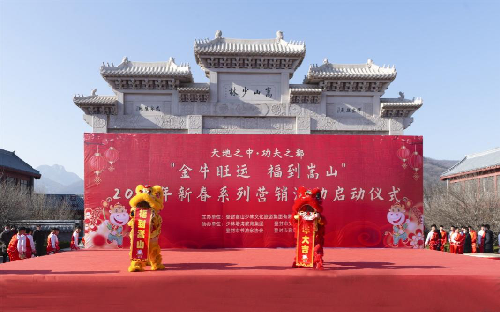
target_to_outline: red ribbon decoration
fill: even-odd
[[[152,213],[151,209],[136,208],[134,215],[134,220],[133,235],[131,245],[131,259],[134,261],[147,261],[148,258],[149,246],[150,229]]]
[[[315,228],[315,224],[316,220],[304,220],[299,215],[298,225],[297,223],[298,230],[296,250],[297,254],[296,265],[300,267],[313,267],[314,263],[314,246]]]

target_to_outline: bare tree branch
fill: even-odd
[[[22,188],[17,185],[13,185],[4,180],[0,179],[0,224],[5,225],[12,221],[23,220],[70,220],[75,219],[76,213],[70,207],[69,203],[65,202],[60,202],[50,201],[45,194],[32,193],[26,188]]]

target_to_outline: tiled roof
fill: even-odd
[[[298,42],[292,41],[288,42],[282,39],[236,39],[230,38],[218,37],[212,40],[208,39],[195,40],[194,50],[195,54],[228,55],[234,55],[238,54],[251,55],[282,56],[305,56],[306,48],[304,42]]]
[[[11,221],[12,224],[18,226],[18,227],[23,226],[28,227],[35,230],[39,224],[41,231],[48,231],[55,227],[59,229],[62,232],[73,232],[75,225],[80,225],[81,220],[19,220],[17,221]]]
[[[16,155],[15,152],[11,152],[0,148],[0,168],[0,172],[3,169],[9,169],[25,173],[38,179],[42,176],[40,173]]]
[[[326,58],[321,66],[315,65],[311,65],[305,78],[304,83],[319,82],[317,81],[332,79],[332,80],[345,79],[361,79],[384,80],[392,81],[396,78],[397,72],[394,66],[392,67],[378,66],[374,64],[372,60],[369,59],[366,64],[330,64]]]
[[[441,179],[449,177],[462,173],[480,171],[488,170],[490,168],[500,167],[500,147],[494,149],[478,153],[465,156],[462,160],[441,174]]]
[[[423,104],[423,100],[420,98],[413,99],[395,98],[380,98],[381,105],[382,109],[394,108],[399,109],[403,109],[407,108],[408,109],[412,108],[416,109],[420,108]]]
[[[163,77],[180,79],[183,81],[189,82],[193,81],[191,70],[188,64],[183,64],[177,65],[172,58],[165,62],[136,62],[130,61],[125,57],[118,66],[109,65],[109,64],[101,66],[100,72],[103,77]]]
[[[209,84],[207,83],[191,83],[189,84],[184,84],[180,87],[178,87],[178,91],[181,92],[209,92]]]
[[[45,200],[49,203],[53,204],[55,206],[61,203],[63,203],[70,209],[83,211],[84,209],[84,200],[83,195],[73,194],[45,194]]]
[[[290,84],[289,86],[291,90],[323,90],[320,88],[318,88],[318,85],[310,84]]]
[[[324,90],[318,87],[318,85],[297,84],[290,84],[290,92],[293,94],[320,94]]]
[[[95,104],[100,105],[104,105],[108,104],[111,105],[115,104],[117,100],[117,96],[101,96],[96,95],[92,96],[75,96],[73,99],[74,103],[78,105],[86,104],[87,105]]]

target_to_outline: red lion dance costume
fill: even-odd
[[[308,190],[303,187],[299,187],[296,199],[292,208],[293,212],[291,219],[294,232],[294,236],[297,242],[296,252],[296,257],[292,267],[312,267],[321,270],[323,269],[323,249],[326,220],[321,214],[323,210],[321,203],[321,193],[320,189],[316,188],[312,190]]]

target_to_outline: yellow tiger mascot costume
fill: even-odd
[[[145,266],[150,265],[152,270],[157,270],[166,269],[162,262],[161,250],[158,243],[158,239],[161,231],[162,219],[159,213],[164,207],[164,198],[163,191],[161,186],[148,186],[138,185],[135,190],[135,196],[131,198],[129,203],[131,207],[130,216],[130,220],[128,224],[131,228],[130,234],[131,240],[133,240],[135,213],[136,208],[147,208],[152,209],[152,215],[150,229],[148,260],[146,262],[142,261],[132,261],[128,269],[129,272],[143,271]]]

